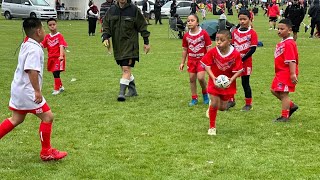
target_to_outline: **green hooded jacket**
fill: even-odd
[[[118,3],[110,7],[107,13],[103,20],[103,26],[102,24],[103,30],[102,39],[103,41],[111,37],[115,60],[121,60],[132,59],[139,60],[139,43],[138,33],[139,31],[144,40],[144,44],[149,44],[148,36],[149,38],[150,33],[147,29],[147,24],[143,16],[138,8],[134,5],[130,3],[125,4],[124,8],[120,8]]]

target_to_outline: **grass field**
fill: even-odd
[[[141,59],[134,70],[139,96],[120,103],[116,101],[121,73],[112,56],[107,54],[105,48],[101,46],[100,33],[93,37],[87,36],[87,21],[59,21],[59,30],[65,37],[69,45],[67,56],[67,71],[61,75],[66,91],[58,96],[52,96],[53,76],[46,71],[44,77],[43,93],[56,117],[52,135],[52,145],[59,149],[68,151],[68,157],[58,162],[42,162],[39,157],[40,145],[38,134],[39,119],[29,114],[24,122],[1,140],[0,147],[0,179],[320,179],[320,164],[319,87],[316,83],[320,81],[319,68],[319,39],[309,39],[309,33],[304,33],[302,27],[297,42],[300,55],[300,69],[299,84],[291,97],[300,107],[288,123],[273,123],[272,120],[280,115],[281,109],[280,102],[270,94],[270,85],[274,75],[273,54],[276,43],[280,41],[275,30],[269,31],[267,19],[261,14],[255,17],[254,27],[265,47],[259,47],[254,55],[253,75],[251,77],[251,84],[253,92],[253,110],[247,113],[239,111],[244,103],[244,94],[240,83],[238,83],[237,106],[228,112],[218,112],[217,121],[217,136],[207,136],[209,123],[205,115],[206,106],[201,103],[191,108],[187,106],[191,98],[187,72],[178,72],[181,55],[181,41],[177,39],[168,39],[168,21],[163,19],[164,25],[149,25],[151,50],[146,56],[140,48]],[[0,51],[1,74],[0,83],[0,122],[12,114],[7,108],[10,95],[10,86],[17,63],[17,57],[14,53],[22,40],[21,20],[5,20],[1,16],[0,23],[1,46]],[[228,17],[231,22],[237,23],[236,16]],[[208,19],[217,18],[209,14]],[[71,78],[77,78],[72,83]]]

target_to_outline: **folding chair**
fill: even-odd
[[[177,19],[174,17],[169,17],[169,21],[168,32],[168,38],[178,38],[178,34]]]

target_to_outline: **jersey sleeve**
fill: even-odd
[[[287,64],[290,62],[296,62],[296,60],[297,60],[295,56],[296,52],[295,53],[295,48],[294,44],[290,42],[291,43],[287,43],[286,41],[285,45],[284,54],[284,63]]]
[[[41,59],[39,51],[38,52],[35,48],[31,48],[29,52],[27,53],[25,62],[24,67],[25,72],[27,70],[35,70],[40,72],[41,70],[41,63],[40,61]]]
[[[244,70],[243,69],[243,64],[241,59],[242,59],[239,52],[236,52],[235,55],[235,63],[233,69],[232,67],[232,72],[236,73],[236,72]]]
[[[203,29],[204,34],[205,46],[208,47],[212,45],[212,42],[210,37],[208,33],[204,30]]]
[[[215,49],[210,49],[203,57],[201,60],[201,63],[205,65],[206,66],[212,66],[213,64],[213,59],[214,55],[213,50]]]
[[[183,36],[182,43],[182,47],[184,48],[188,48],[188,43],[186,39],[187,35],[187,33]]]
[[[251,40],[251,48],[253,46],[257,46],[258,44],[258,38],[257,33],[253,30],[252,29]]]
[[[61,46],[68,47],[67,43],[64,38],[63,35],[60,34],[59,37],[59,46]]]

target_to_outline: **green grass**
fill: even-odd
[[[292,117],[290,123],[273,123],[272,119],[278,117],[281,110],[280,103],[269,91],[274,72],[273,53],[276,45],[280,40],[275,31],[268,31],[267,18],[260,15],[255,17],[254,26],[264,47],[258,48],[254,55],[253,74],[251,78],[254,110],[247,113],[239,112],[243,104],[244,94],[240,83],[238,82],[237,106],[230,111],[217,113],[217,136],[213,137],[206,135],[209,123],[205,115],[206,106],[201,104],[191,108],[187,106],[190,99],[190,92],[187,72],[178,72],[182,52],[180,39],[168,39],[167,20],[163,20],[164,25],[153,25],[149,27],[151,48],[151,52],[146,56],[140,48],[141,59],[134,69],[139,96],[120,103],[116,101],[121,73],[112,56],[107,54],[101,43],[99,35],[92,37],[87,36],[87,21],[59,21],[59,31],[63,33],[69,45],[67,56],[67,71],[61,75],[66,91],[59,96],[52,96],[53,76],[45,71],[43,92],[55,116],[55,120],[52,137],[52,146],[70,153],[63,161],[43,163],[39,157],[40,145],[38,134],[39,119],[29,114],[24,122],[1,140],[0,147],[0,179],[320,179],[319,119],[318,108],[320,104],[318,92],[319,73],[318,62],[319,53],[318,48],[319,39],[308,39],[309,34],[303,32],[302,26],[297,42],[300,55],[300,76],[296,91],[290,96],[301,107]],[[10,86],[18,59],[14,53],[22,39],[21,20],[4,20],[2,16],[0,20],[1,47],[0,52],[1,71],[0,86],[0,121],[12,115],[7,107],[10,96]],[[230,21],[236,23],[236,16],[228,17]],[[208,19],[217,18],[209,14]],[[77,78],[76,82],[71,82],[71,78]]]

